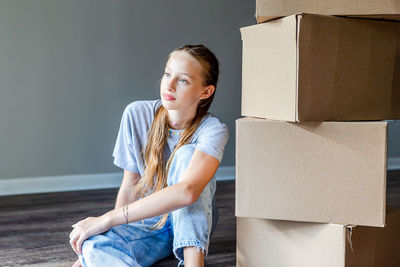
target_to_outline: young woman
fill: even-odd
[[[125,170],[123,179],[117,198],[115,208],[99,217],[89,217],[74,224],[70,237],[70,244],[79,257],[73,266],[150,266],[157,261],[173,253],[179,261],[178,266],[204,266],[204,257],[208,252],[209,241],[217,221],[217,213],[214,197],[216,186],[215,173],[220,163],[229,134],[227,126],[208,111],[214,97],[219,73],[218,61],[214,54],[203,45],[186,45],[170,53],[161,82],[160,91],[161,99],[150,101],[135,101],[125,108],[113,153],[114,164]]]

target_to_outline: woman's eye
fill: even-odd
[[[163,74],[168,77],[169,75],[170,77],[170,74],[166,72]]]
[[[183,83],[188,84],[189,83],[188,80],[184,79],[180,79],[179,81]]]

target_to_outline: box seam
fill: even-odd
[[[295,94],[295,121],[298,122],[299,122],[299,105],[298,101],[299,89],[299,42],[300,26],[300,22],[302,18],[302,14],[296,14],[296,34],[295,38],[296,42],[296,81],[295,89],[296,87]]]

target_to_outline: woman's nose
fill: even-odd
[[[174,79],[169,79],[166,84],[168,92],[169,91],[175,91],[175,89],[176,83],[175,85]]]

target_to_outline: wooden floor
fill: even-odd
[[[92,190],[54,193],[7,196],[0,197],[0,266],[44,266],[71,266],[77,257],[71,248],[69,242],[69,234],[72,229],[71,225],[89,216],[98,216],[114,208],[117,193],[117,189],[106,189],[104,190]],[[234,214],[234,181],[217,182],[216,202],[219,208],[219,221],[212,238],[209,249],[209,255],[206,260],[206,266],[235,266],[235,250],[236,224]],[[160,267],[177,266],[178,261],[172,256],[154,265]]]
[[[68,237],[71,230],[71,225],[81,219],[91,216],[98,216],[113,208],[118,189],[108,189],[106,190],[94,190],[26,195],[0,197],[0,267],[13,266],[71,266],[77,257],[70,247]],[[221,267],[235,266],[236,248],[236,221],[234,215],[234,181],[218,182],[216,197],[220,213],[219,222],[212,238],[208,256],[206,260],[206,266]],[[400,206],[400,171],[393,171],[388,173],[387,205]],[[176,266],[178,261],[172,256],[154,265],[159,267]]]

